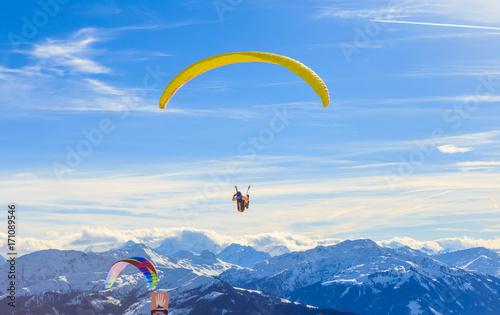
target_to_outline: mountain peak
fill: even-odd
[[[330,245],[340,248],[345,248],[358,249],[362,248],[375,249],[381,249],[383,248],[373,241],[369,239],[357,239],[355,240],[346,240],[335,245]]]
[[[220,252],[217,256],[221,260],[244,267],[250,266],[258,262],[270,259],[271,256],[267,253],[255,250],[253,247],[239,244],[233,243]]]
[[[135,245],[139,245],[139,243],[137,243],[131,240],[128,241],[121,246],[121,248],[131,247]]]

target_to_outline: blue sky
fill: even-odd
[[[500,152],[499,104],[500,100],[500,30],[377,22],[371,20],[391,20],[499,28],[495,14],[500,6],[489,1],[475,1],[473,5],[461,0],[348,3],[344,1],[142,1],[59,1],[12,3],[1,13],[0,106],[1,116],[0,195],[4,203],[16,202],[20,209],[21,238],[51,241],[84,229],[134,230],[148,228],[186,227],[208,229],[231,235],[274,232],[294,233],[313,238],[371,238],[379,241],[403,236],[422,241],[454,237],[496,240],[500,229]],[[165,110],[158,109],[158,99],[169,81],[192,62],[217,54],[236,51],[265,51],[289,56],[312,68],[327,84],[331,97],[330,107],[323,109],[319,98],[307,84],[288,70],[275,65],[250,63],[218,68],[198,76],[178,91]],[[252,183],[252,206],[245,214],[239,214],[231,200],[234,184],[244,187]],[[269,132],[271,123],[279,118],[281,130]],[[86,233],[81,233],[88,243],[98,242]]]

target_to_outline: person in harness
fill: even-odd
[[[238,209],[239,212],[244,212],[245,209],[248,209],[249,205],[249,196],[250,195],[246,194],[246,197],[242,195],[240,191],[237,191],[233,196],[232,201],[237,201]]]

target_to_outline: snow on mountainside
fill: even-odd
[[[437,254],[439,252],[443,250],[443,249],[436,246],[433,248],[428,248],[424,246],[414,246],[418,244],[412,244],[412,246],[410,246],[406,245],[399,241],[393,240],[389,241],[383,241],[379,242],[380,245],[384,247],[388,247],[393,249],[397,249],[399,250],[403,248],[410,248],[414,250],[417,250],[423,253],[431,255],[433,254]]]
[[[262,314],[348,314],[326,308],[316,308],[292,302],[267,294],[234,288],[230,285],[213,277],[230,268],[239,269],[243,268],[220,260],[213,253],[205,251],[200,254],[184,251],[177,252],[175,256],[166,256],[158,253],[144,245],[138,244],[103,253],[51,250],[45,250],[18,257],[16,261],[17,273],[16,311],[26,314],[149,314],[151,291],[170,291],[170,314],[246,314],[253,311]],[[157,269],[159,278],[158,285],[153,289],[149,289],[143,276],[132,266],[127,266],[120,275],[112,288],[104,290],[104,283],[108,269],[117,260],[134,256],[142,256],[153,262]],[[0,314],[5,314],[11,310],[6,301],[7,296],[6,287],[0,287]],[[0,269],[5,274],[9,267],[4,264]]]
[[[420,241],[407,237],[394,237],[389,240],[376,241],[379,245],[396,249],[403,247],[409,247],[415,250],[418,250],[430,255],[436,255],[473,248],[484,247],[488,248],[493,251],[497,252],[500,245],[499,239],[491,240],[473,239],[465,236],[461,238],[457,237],[436,239],[431,241]]]
[[[176,298],[172,299],[173,310],[168,314],[177,315],[183,314],[198,315],[240,314],[254,314],[271,315],[275,314],[298,315],[315,315],[319,314],[330,315],[356,315],[353,313],[305,305],[289,301],[276,296],[257,291],[247,290],[233,287],[227,283],[218,279],[214,279],[211,286],[208,286],[201,289],[197,288],[189,289],[183,288],[177,289],[170,294],[173,296],[189,296],[190,298],[181,301]]]
[[[233,268],[240,268],[228,262],[225,262],[217,258],[216,255],[209,251],[206,250],[198,254],[187,251],[180,251],[172,256],[179,259],[178,264],[184,267],[199,271],[206,275],[218,275],[222,272],[228,269]]]
[[[220,252],[217,256],[220,259],[227,262],[244,267],[247,267],[255,263],[266,260],[271,258],[271,255],[267,253],[258,251],[249,246],[244,246],[237,244],[233,243]]]
[[[321,246],[305,251],[297,251],[273,257],[252,248],[235,244],[228,247],[217,255],[208,251],[194,252],[181,249],[172,255],[164,255],[142,244],[128,243],[129,246],[100,253],[73,251],[45,250],[18,257],[16,261],[17,279],[17,310],[25,314],[149,314],[150,295],[153,289],[149,289],[143,276],[132,266],[126,267],[111,289],[103,289],[108,268],[117,260],[140,255],[152,261],[158,270],[159,281],[155,291],[170,292],[170,314],[275,314],[343,314],[333,309],[341,309],[361,314],[500,314],[500,279],[479,272],[449,266],[420,251],[405,247],[394,249],[379,246],[371,240],[343,241],[333,246]],[[440,256],[436,258],[471,269],[483,269],[500,263],[500,255],[479,248]],[[6,287],[0,287],[0,315],[9,311],[6,301]],[[255,256],[267,258],[246,267]],[[0,273],[6,273],[9,267],[4,263],[0,268]]]
[[[0,255],[0,265],[4,264],[6,262],[5,258],[2,258],[4,257]]]
[[[263,248],[264,253],[265,252],[268,253],[268,254],[273,257],[292,252],[284,245],[270,245]]]
[[[366,314],[407,314],[413,309],[420,309],[423,314],[432,314],[432,309],[445,315],[454,312],[461,314],[476,314],[480,309],[486,314],[500,314],[500,304],[498,296],[500,289],[500,279],[447,266],[420,252],[413,253],[407,249],[402,251],[381,247],[369,239],[343,242],[329,247],[320,246],[303,252],[294,252],[273,258],[267,261],[258,263],[246,269],[225,271],[220,277],[234,286],[269,292],[291,300],[307,304],[341,309]]]
[[[407,246],[405,246],[397,248],[397,251],[401,253],[405,253],[410,255],[426,257],[430,257],[426,252],[419,250],[414,249]]]
[[[479,271],[496,277],[500,277],[500,254],[485,248],[478,247],[464,250],[461,250],[449,253],[431,256],[435,259],[451,266],[472,270]]]

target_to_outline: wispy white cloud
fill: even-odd
[[[430,0],[425,0],[424,3],[428,9],[429,13],[446,18],[454,19],[460,21],[465,21],[478,22],[482,24],[486,23],[495,25],[498,24],[498,17],[496,13],[500,10],[500,3],[495,1],[483,0],[470,1],[464,0],[440,0],[436,1]]]
[[[421,198],[420,200],[422,200],[436,197],[437,196],[454,192],[454,190],[450,190],[446,191],[437,193]]]
[[[77,111],[153,111],[157,109],[157,95],[152,95],[150,99],[151,91],[145,88],[134,88],[108,83],[102,79],[103,75],[120,75],[121,69],[113,69],[104,62],[110,62],[110,55],[114,56],[111,61],[115,62],[124,56],[137,55],[157,57],[169,56],[162,52],[138,52],[134,50],[109,51],[98,46],[108,47],[112,46],[104,46],[108,41],[118,38],[124,33],[139,30],[155,30],[189,25],[195,22],[178,23],[171,24],[161,24],[112,28],[101,28],[87,27],[74,32],[65,38],[54,39],[50,38],[33,43],[26,43],[25,49],[19,52],[30,57],[23,66],[16,68],[0,66],[0,80],[4,81],[0,88],[0,98],[2,106],[21,109],[26,108],[31,108],[36,101],[36,110]],[[175,113],[185,113],[185,110],[176,110]],[[146,68],[144,76],[149,75]],[[53,92],[57,85],[57,93]],[[128,63],[132,58],[127,58]],[[100,75],[98,80],[95,75]],[[150,71],[160,71],[156,69]]]
[[[460,166],[474,166],[472,167],[479,166],[500,166],[500,161],[468,161],[466,162],[458,162],[457,165]]]
[[[388,163],[369,164],[368,164],[352,166],[348,166],[342,167],[340,168],[347,169],[358,169],[375,168],[384,168],[388,166],[392,166],[400,164],[397,162],[390,162]]]
[[[476,33],[466,32],[456,32],[436,33],[429,35],[419,35],[388,38],[382,38],[374,37],[368,42],[363,44],[363,48],[376,48],[376,49],[393,46],[394,44],[402,42],[422,42],[426,41],[430,42],[441,41],[445,39],[474,39],[500,36],[500,32],[490,31],[485,31]],[[403,76],[446,75],[490,75],[494,75],[498,74],[498,67],[493,65],[487,69],[474,65],[468,71],[459,69],[460,70],[450,70],[446,67],[435,68],[427,70],[424,66],[419,66],[418,71],[410,72],[396,75]],[[354,46],[359,45],[359,43],[353,42],[345,42],[341,43],[337,42],[330,43],[312,44],[306,46],[310,49],[314,49],[329,48],[333,47],[337,48],[341,45],[349,44]],[[463,67],[463,65],[459,65],[458,67]]]
[[[0,78],[8,82],[10,78],[5,75],[9,75],[12,77],[14,75],[18,76],[31,77],[46,75],[48,75],[43,72],[59,75],[61,75],[64,73],[62,71],[54,68],[43,68],[39,66],[25,66],[21,68],[15,69],[17,68],[8,68],[0,65]]]
[[[430,155],[434,155],[434,151],[439,151],[437,147],[452,143],[459,148],[470,148],[469,145],[474,145],[475,150],[481,149],[490,152],[495,150],[490,150],[496,145],[500,145],[500,139],[498,139],[499,131],[494,130],[488,132],[470,133],[451,136],[444,136],[440,138],[428,138],[412,140],[392,141],[360,141],[343,144],[342,149],[349,153],[340,153],[344,152],[338,148],[335,148],[337,160],[343,158],[351,158],[357,156],[383,152],[395,152],[399,151],[406,152],[410,150],[422,150],[421,148],[429,145],[434,148],[429,149]],[[352,161],[348,164],[341,167],[347,169],[366,169],[374,167],[389,168],[399,165],[400,162],[395,162],[379,163],[359,165]],[[322,150],[331,151],[331,146],[319,147]]]
[[[196,21],[183,21],[185,22],[167,23],[147,25],[135,25],[111,28],[97,28],[91,27],[83,28],[73,33],[67,39],[48,39],[33,45],[33,49],[24,52],[40,60],[44,60],[46,63],[69,68],[77,73],[92,74],[108,74],[113,70],[96,62],[93,58],[109,53],[107,50],[94,48],[99,43],[106,42],[122,36],[126,32],[150,30],[157,30],[181,27],[201,23]],[[159,57],[172,56],[166,52],[150,51],[149,54]],[[128,54],[128,55],[141,53],[133,49],[128,51],[118,51],[112,53],[121,54]],[[142,55],[146,55],[143,51]]]
[[[349,235],[367,236],[378,231],[405,226],[432,226],[438,218],[447,222],[451,217],[464,227],[472,224],[468,216],[475,216],[484,229],[493,228],[490,213],[497,211],[491,199],[498,198],[497,192],[500,187],[497,174],[489,172],[448,173],[438,168],[431,174],[415,174],[404,178],[395,185],[396,193],[392,190],[382,168],[369,173],[365,171],[344,177],[336,169],[346,164],[313,163],[305,157],[302,163],[299,157],[283,166],[283,161],[263,158],[252,160],[241,160],[239,165],[249,171],[242,173],[227,172],[227,162],[219,161],[183,163],[142,167],[140,173],[122,170],[117,174],[105,171],[86,174],[82,169],[65,176],[62,181],[39,175],[16,177],[10,175],[0,182],[0,189],[14,200],[21,200],[27,216],[22,223],[36,235],[54,229],[63,233],[85,226],[107,227],[117,229],[123,226],[138,228],[155,222],[153,226],[187,226],[225,231],[230,234],[267,232],[276,230],[310,234],[332,235],[333,230],[338,238]],[[248,181],[253,177],[252,194],[255,198],[250,214],[241,217],[230,200],[234,184]],[[95,217],[98,212],[100,220],[96,226]],[[39,220],[49,223],[43,226],[38,225]],[[64,213],[65,220],[61,221],[60,213]],[[29,194],[29,201],[24,197]]]
[[[454,96],[439,96],[433,97],[411,98],[389,99],[358,100],[348,101],[354,103],[359,103],[364,102],[372,104],[400,104],[419,103],[454,102],[476,102],[483,103],[500,102],[500,95],[458,95]]]
[[[20,71],[11,71],[0,68],[0,80],[4,80],[0,87],[0,106],[16,107],[20,112],[24,109],[32,109],[50,111],[153,111],[157,109],[157,100],[142,97],[149,95],[145,93],[137,93],[139,89],[130,89],[123,87],[115,87],[100,80],[61,75],[61,73],[48,73],[48,68],[18,69]],[[57,93],[54,93],[54,86],[58,86]]]
[[[481,29],[494,30],[499,30],[500,32],[500,27],[477,26],[473,25],[451,24],[439,23],[421,22],[409,21],[387,20],[379,20],[375,19],[373,20],[369,20],[375,22],[387,23],[404,24],[419,25],[436,26],[453,27],[464,28]]]
[[[169,23],[159,23],[147,25],[133,25],[113,28],[103,29],[110,33],[139,30],[157,30],[175,28],[193,25],[200,24],[210,23],[211,22],[191,20],[189,21],[184,21]],[[158,16],[158,20],[163,22],[165,18]]]
[[[33,50],[28,53],[38,59],[42,65],[53,67],[61,67],[74,73],[93,74],[106,74],[111,73],[111,69],[105,66],[99,64],[90,58],[96,55],[104,53],[92,48],[92,44],[98,42],[99,38],[97,30],[92,28],[87,28],[79,31],[72,35],[69,39],[63,40],[56,40],[48,39],[44,42],[35,44]]]
[[[461,232],[474,232],[473,230],[461,228],[438,228],[435,230],[440,231],[444,231]]]
[[[496,65],[481,65],[477,64],[475,65],[442,65],[438,67],[433,67],[419,66],[417,70],[402,74],[398,74],[398,76],[414,77],[418,77],[422,76],[426,77],[437,76],[460,76],[489,77],[496,76],[500,75],[500,71]]]
[[[500,134],[500,131],[496,130],[491,130],[493,131],[471,133],[453,136],[448,137],[442,141],[456,143],[459,145],[467,146],[472,144],[476,145],[486,145],[490,146],[496,143],[500,142],[498,138]]]
[[[464,21],[493,24],[498,23],[498,18],[496,14],[500,9],[500,3],[484,0],[480,0],[472,2],[465,0],[410,0],[398,2],[380,1],[352,3],[340,5],[338,2],[334,2],[330,5],[325,5],[317,7],[317,17],[323,18],[327,17],[344,18],[356,18],[379,19],[386,20],[404,18],[433,18],[436,23],[445,23],[450,20],[457,21]],[[366,9],[367,5],[371,8]]]
[[[316,17],[319,18],[326,18],[331,17],[344,19],[357,18],[386,19],[392,19],[406,17],[420,13],[425,12],[425,5],[423,5],[417,1],[391,2],[390,3],[382,1],[372,1],[369,3],[364,2],[362,8],[354,3],[345,4],[339,4],[337,1],[330,5],[326,5],[318,6]]]
[[[94,79],[87,79],[89,78],[85,79],[95,91],[101,93],[111,95],[124,95],[125,93],[124,91],[108,85],[98,80]]]
[[[449,154],[456,153],[463,153],[468,152],[474,150],[471,148],[460,148],[453,145],[443,145],[437,147],[440,152],[447,153],[451,153]]]

